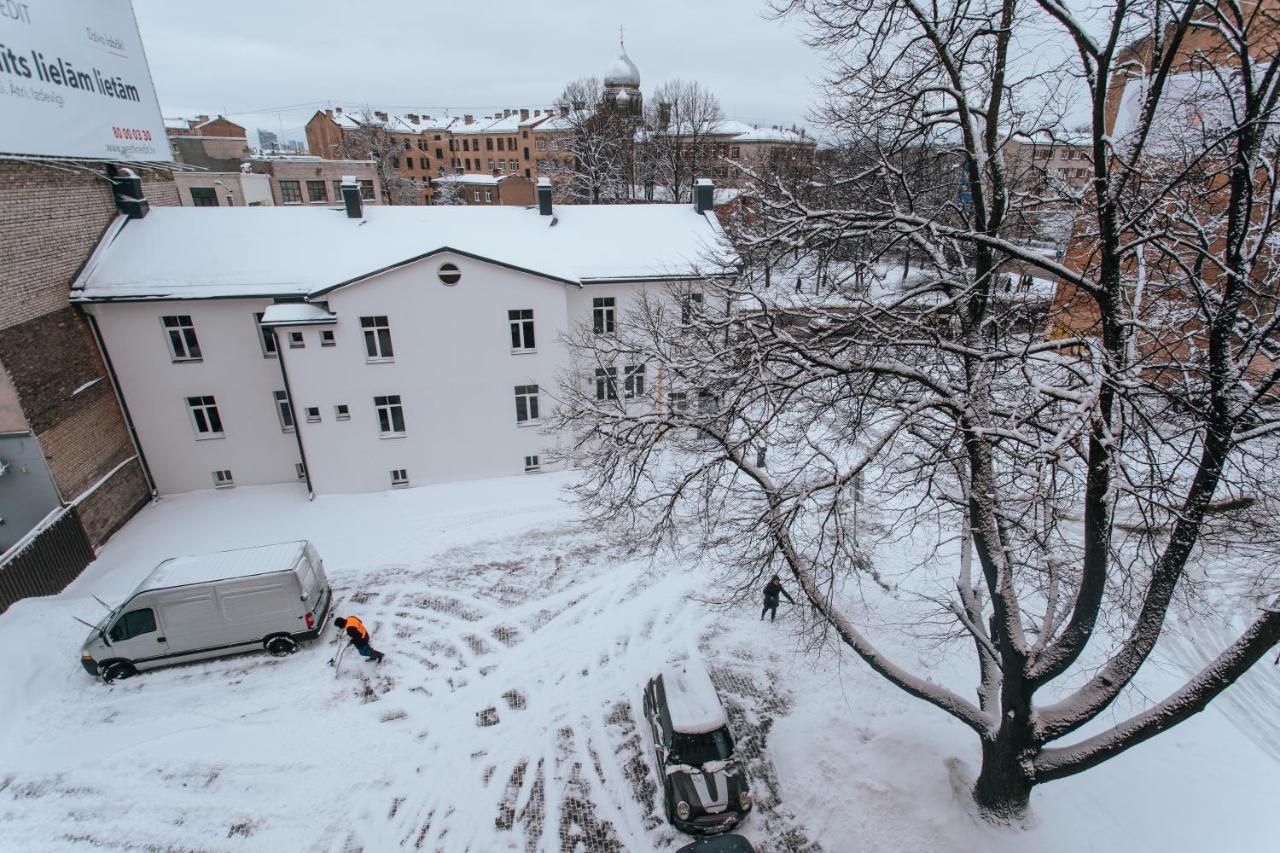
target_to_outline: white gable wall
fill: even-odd
[[[517,426],[514,387],[537,383],[541,416],[550,414],[559,373],[567,367],[567,356],[559,341],[568,324],[566,284],[450,253],[443,253],[327,294],[329,309],[339,318],[336,326],[305,327],[306,349],[284,349],[313,487],[324,494],[389,489],[391,469],[407,469],[411,485],[523,473],[525,455],[540,455],[547,470],[546,451],[558,439],[544,434],[538,425]],[[360,319],[364,316],[388,316],[395,360],[381,363],[368,362]],[[507,310],[513,309],[534,310],[537,353],[512,354]],[[404,437],[381,438],[373,397],[399,394],[407,423]],[[443,263],[453,263],[463,272],[455,286],[442,285],[436,272]],[[323,327],[335,330],[336,346],[321,349],[318,334]],[[321,423],[305,423],[306,406],[320,407]],[[351,420],[336,421],[335,405],[348,404]]]

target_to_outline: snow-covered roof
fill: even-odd
[[[77,301],[312,296],[439,251],[451,250],[573,284],[603,280],[662,279],[714,272],[731,262],[719,225],[712,214],[698,214],[691,205],[558,205],[553,216],[541,216],[535,206],[365,206],[362,220],[350,219],[340,207],[153,208],[145,218],[120,221],[110,229],[73,286],[71,297]]]
[[[754,142],[800,144],[813,144],[812,139],[793,130],[776,127],[763,127],[744,132],[734,137],[732,141],[736,143],[750,143]]]
[[[447,130],[457,119],[445,117],[434,117],[428,114],[411,112],[399,113],[383,113],[385,120],[374,110],[365,111],[361,110],[339,112],[335,110],[330,117],[340,127],[347,129],[356,129],[368,125],[385,127],[389,132],[411,134],[434,130]],[[416,115],[418,120],[416,124],[409,116]]]
[[[171,558],[161,563],[139,585],[137,592],[193,584],[293,569],[306,547],[305,540],[204,554]]]
[[[453,135],[496,134],[504,133],[513,134],[522,129],[529,129],[537,125],[552,115],[552,111],[540,109],[542,114],[538,116],[533,116],[533,110],[529,109],[529,118],[522,118],[519,108],[506,116],[500,115],[486,116],[479,119],[470,124],[463,124],[453,127]]]
[[[662,680],[672,727],[676,732],[688,734],[708,733],[727,725],[727,716],[705,666],[700,661],[692,660],[679,664],[675,664],[662,671]]]
[[[458,183],[484,185],[496,185],[502,181],[516,176],[513,172],[497,176],[480,173],[464,173],[434,178],[433,181],[437,183]]]
[[[639,70],[623,48],[618,56],[609,64],[604,76],[604,86],[620,86],[639,87],[641,82]]]
[[[265,311],[261,320],[261,325],[268,326],[332,324],[337,322],[337,317],[320,305],[302,302],[273,303]]]

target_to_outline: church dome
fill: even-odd
[[[604,86],[610,86],[640,88],[640,75],[636,66],[623,49],[617,58],[615,58],[606,71],[604,78]]]

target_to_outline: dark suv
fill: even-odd
[[[714,834],[730,830],[744,819],[752,806],[747,778],[735,752],[726,714],[707,672],[698,661],[673,665],[648,682],[644,696],[644,711],[653,735],[659,775],[662,781],[668,818],[677,829],[692,834]]]

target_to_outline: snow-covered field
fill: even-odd
[[[746,756],[758,807],[742,830],[763,851],[1264,851],[1280,836],[1279,675],[1269,660],[1200,717],[1084,776],[1039,788],[1027,828],[994,828],[975,819],[965,790],[975,770],[977,743],[961,724],[899,693],[855,660],[813,659],[800,652],[796,614],[784,605],[777,624],[760,624],[755,608],[724,612],[702,603],[714,591],[711,576],[693,560],[671,558],[650,564],[617,535],[584,529],[560,495],[568,473],[307,500],[299,487],[246,488],[169,497],[147,508],[109,543],[93,566],[61,596],[21,602],[0,618],[0,645],[10,657],[0,673],[0,846],[11,850],[518,851],[672,850],[688,839],[666,826],[648,737],[637,715],[644,680],[674,654],[701,654],[708,660]],[[95,621],[101,611],[92,594],[115,604],[163,557],[295,538],[311,538],[323,557],[342,612],[360,615],[389,659],[377,668],[348,656],[337,679],[328,665],[333,631],[286,660],[250,655],[160,670],[109,686],[90,680],[76,659],[86,631],[72,616]],[[1172,675],[1195,663],[1195,643],[1171,644],[1174,655],[1156,663]],[[919,670],[950,678],[945,660],[910,660]]]

